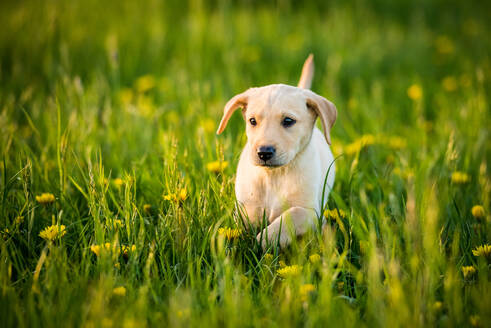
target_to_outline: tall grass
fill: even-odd
[[[101,1],[29,1],[0,4],[0,150],[2,155],[0,167],[0,317],[4,326],[82,326],[86,327],[177,326],[488,326],[491,319],[490,253],[471,251],[490,243],[490,77],[490,7],[479,2],[429,2],[319,3],[196,1],[99,2]],[[315,53],[316,69],[313,90],[335,102],[340,115],[332,133],[334,154],[338,156],[335,185],[328,202],[327,225],[320,231],[301,238],[288,248],[262,251],[252,235],[235,222],[234,172],[245,137],[241,115],[234,115],[224,136],[214,135],[225,101],[248,87],[276,83],[296,84],[303,61],[310,52]],[[40,238],[40,232],[52,225],[52,241]],[[51,193],[56,199],[40,198],[41,193]]]

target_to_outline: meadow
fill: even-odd
[[[0,216],[0,318],[2,327],[144,327],[148,326],[291,327],[420,327],[489,327],[491,320],[490,110],[491,92],[491,6],[483,1],[334,1],[330,2],[260,1],[25,1],[0,2]],[[276,83],[296,84],[302,64],[310,52],[315,55],[316,69],[312,90],[336,103],[339,116],[331,134],[336,162],[336,181],[324,214],[327,224],[284,249],[261,250],[252,233],[235,221],[234,175],[239,155],[246,140],[242,116],[236,112],[223,135],[214,134],[227,100],[250,87]]]

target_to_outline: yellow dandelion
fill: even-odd
[[[467,173],[459,171],[456,171],[452,173],[451,177],[451,181],[456,184],[464,184],[469,182],[470,181],[470,177]]]
[[[44,205],[47,204],[53,203],[55,201],[55,197],[53,194],[49,193],[43,193],[40,195],[35,197],[37,202]]]
[[[458,87],[458,83],[457,79],[453,76],[446,76],[442,81],[442,85],[445,90],[449,92],[455,91],[457,88]]]
[[[135,83],[135,86],[138,92],[143,93],[155,87],[156,82],[154,77],[151,75],[145,75],[138,78]]]
[[[209,118],[206,118],[202,123],[203,130],[207,133],[211,133],[215,131],[215,121]]]
[[[315,291],[316,287],[312,284],[304,284],[302,285],[301,285],[299,290],[300,298],[302,301],[306,301],[311,293]]]
[[[330,210],[328,209],[324,211],[324,216],[329,219],[334,220],[339,220],[340,218],[344,218],[346,217],[346,213],[343,210],[339,209],[334,209]]]
[[[273,259],[274,258],[272,254],[268,253],[267,252],[264,256],[264,259],[269,262],[271,262]]]
[[[302,271],[302,267],[298,265],[289,265],[291,266],[286,266],[282,268],[277,270],[278,275],[283,278],[289,278],[298,276],[301,272]]]
[[[393,149],[402,149],[406,147],[407,143],[405,139],[400,137],[394,136],[390,137],[389,137],[387,141],[388,146]]]
[[[133,100],[133,92],[132,90],[128,88],[123,88],[119,93],[119,98],[122,104],[127,105],[129,105]]]
[[[447,36],[443,35],[444,36],[439,36],[435,41],[436,50],[441,54],[445,55],[453,53],[455,48],[452,40]]]
[[[90,249],[96,256],[99,256],[101,253],[101,246],[99,245],[92,245],[91,244]]]
[[[164,199],[170,201],[178,203],[181,201],[182,201],[186,200],[187,196],[187,191],[185,188],[178,190],[178,193],[170,193],[163,196]]]
[[[484,207],[480,205],[476,205],[472,207],[471,212],[474,218],[479,219],[480,219],[484,218],[485,214]]]
[[[48,227],[47,227],[39,233],[39,236],[44,239],[48,241],[52,241],[56,239],[60,238],[66,234],[65,225],[53,225]]]
[[[376,137],[370,134],[369,134],[361,136],[359,139],[356,140],[352,143],[347,145],[344,150],[345,154],[350,155],[355,154],[361,151],[364,147],[372,145],[374,145],[376,141]]]
[[[443,307],[443,303],[440,301],[436,301],[433,305],[433,309],[436,311],[440,311]]]
[[[412,84],[407,90],[407,94],[410,99],[414,101],[417,101],[421,99],[423,95],[423,91],[420,85],[416,84]]]
[[[148,204],[144,204],[143,207],[144,212],[148,214],[151,213],[152,209],[152,205]]]
[[[472,251],[473,255],[477,257],[482,257],[480,256],[487,258],[491,257],[491,246],[490,244],[486,244],[477,247],[473,250]]]
[[[241,236],[242,232],[241,230],[228,227],[223,227],[225,228],[219,228],[218,233],[219,235],[223,236],[228,240],[232,240],[237,238]]]
[[[116,229],[122,227],[122,225],[123,225],[121,220],[120,219],[116,219],[113,221],[113,225],[114,229]]]
[[[120,188],[124,183],[123,179],[119,178],[117,178],[113,179],[113,181],[114,185],[118,188]]]
[[[480,327],[481,325],[481,321],[479,316],[477,315],[472,315],[469,317],[469,321],[472,327]]]
[[[183,201],[187,198],[187,190],[184,188],[180,190],[179,193],[179,198],[182,202]]]
[[[121,287],[117,287],[113,289],[113,295],[120,296],[125,296],[126,294],[126,288],[123,286],[119,286]]]
[[[213,162],[209,162],[206,166],[207,170],[214,173],[219,173],[224,171],[228,166],[228,162],[226,161],[220,162],[222,161],[215,161]]]
[[[322,257],[318,254],[317,253],[313,254],[309,256],[309,260],[312,264],[316,264],[320,262],[321,258]]]
[[[17,216],[14,221],[15,224],[18,225],[22,224],[24,220],[24,216]]]
[[[473,266],[464,266],[460,269],[462,269],[462,271],[464,278],[469,278],[475,274],[476,272],[476,268]]]

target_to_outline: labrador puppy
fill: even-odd
[[[235,109],[241,108],[246,125],[247,142],[241,154],[237,170],[235,193],[239,205],[252,224],[260,225],[265,217],[269,225],[256,236],[264,249],[269,243],[278,242],[283,247],[287,245],[295,238],[316,227],[317,217],[321,217],[322,205],[326,203],[329,192],[333,185],[335,176],[334,160],[329,146],[331,143],[330,132],[337,116],[337,110],[333,103],[310,90],[314,70],[313,58],[311,54],[304,63],[300,80],[297,87],[281,84],[275,84],[262,87],[251,88],[229,100],[225,106],[224,113],[216,133],[221,135]],[[315,125],[317,116],[321,121],[324,134]]]

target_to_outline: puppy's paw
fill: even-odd
[[[273,246],[273,247],[277,245],[279,238],[279,243],[280,247],[284,247],[287,245],[291,242],[289,234],[285,232],[281,232],[279,235],[278,232],[268,228],[268,231],[265,229],[256,236],[258,243],[261,243],[262,250],[266,250],[269,246]]]

